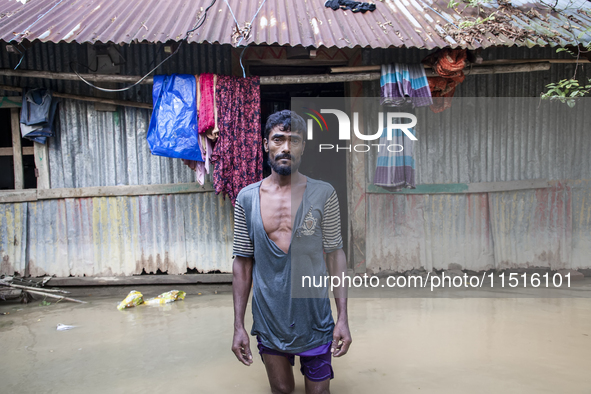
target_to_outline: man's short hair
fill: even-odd
[[[280,125],[280,131],[294,131],[302,134],[305,132],[306,128],[305,122],[301,116],[294,112],[289,110],[283,110],[274,113],[268,117],[265,128],[264,133],[264,138],[268,138],[271,130]]]

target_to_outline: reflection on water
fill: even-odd
[[[332,393],[388,393],[392,392],[449,393],[589,392],[591,361],[591,299],[351,299],[350,304],[350,324],[354,341],[348,355],[333,362],[336,377],[331,384]],[[0,365],[3,392],[18,393],[43,392],[66,393],[162,393],[170,391],[208,393],[269,393],[264,367],[257,356],[251,368],[238,364],[230,350],[233,325],[231,293],[197,295],[188,291],[186,300],[160,306],[143,306],[119,312],[115,305],[128,294],[124,292],[115,296],[86,298],[91,303],[84,305],[61,303],[43,307],[35,303],[28,305],[1,303],[0,312],[10,311],[9,315],[0,316],[3,361]],[[296,367],[297,392],[303,393],[303,380]],[[58,323],[77,326],[69,331],[56,331]]]

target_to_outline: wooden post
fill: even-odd
[[[352,151],[347,156],[347,174],[349,233],[349,267],[354,269],[355,273],[366,273],[366,244],[365,240],[366,234],[366,188],[365,169],[367,157],[367,153]],[[360,116],[359,124],[364,126],[363,107],[363,83],[359,81],[352,81],[346,84],[346,94],[350,101],[350,109],[351,113],[358,112]],[[362,60],[362,51],[357,49],[350,59],[349,66],[357,66]],[[361,144],[365,142],[361,140],[355,135],[351,135],[351,145]]]
[[[11,108],[11,126],[12,136],[13,156],[14,178],[14,189],[19,190],[24,188],[24,177],[22,155],[21,139],[20,124],[20,116],[18,108]]]
[[[35,166],[37,170],[37,189],[50,189],[49,166],[49,159],[48,148],[47,144],[41,144],[34,141],[34,154]]]

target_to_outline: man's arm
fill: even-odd
[[[233,289],[234,315],[234,332],[232,350],[239,361],[248,366],[253,363],[253,359],[250,349],[250,340],[244,326],[244,320],[246,308],[252,283],[252,277],[253,259],[248,257],[236,256],[233,262],[233,281],[232,285]]]
[[[331,350],[334,357],[339,357],[346,354],[352,341],[348,324],[347,301],[347,288],[342,282],[340,287],[334,287],[334,294],[337,310],[337,320],[333,335],[333,342]],[[330,276],[335,276],[343,279],[347,272],[346,258],[342,249],[338,249],[327,254],[326,261],[327,266]]]

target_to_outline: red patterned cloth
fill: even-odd
[[[451,106],[452,99],[455,93],[456,86],[463,82],[465,78],[463,70],[466,65],[467,53],[466,49],[455,49],[445,48],[427,56],[422,62],[433,67],[432,68],[440,77],[428,77],[429,86],[433,100],[433,103],[430,108],[435,114],[443,111]]]
[[[234,205],[238,192],[246,186],[262,179],[262,144],[260,114],[260,84],[259,77],[242,78],[230,76],[218,76],[216,87],[216,103],[218,111],[218,126],[220,130],[218,138],[211,157],[211,161],[214,165],[213,181],[216,193],[223,193],[228,195]]]

